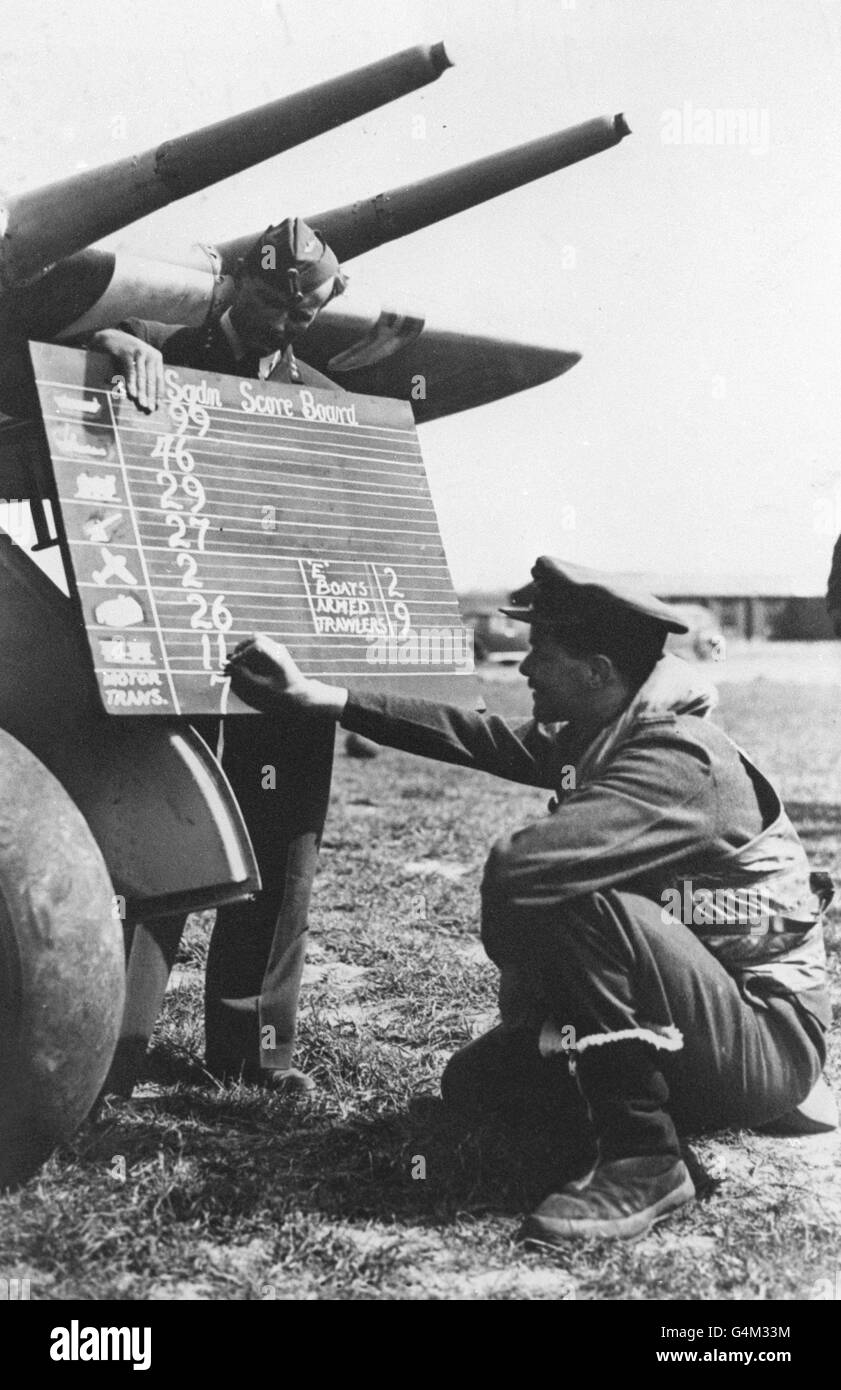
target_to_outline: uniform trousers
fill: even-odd
[[[668,1111],[680,1131],[695,1132],[739,1126],[753,1127],[778,1119],[805,1099],[820,1075],[825,1057],[824,1032],[816,1019],[790,996],[770,993],[753,1002],[697,936],[678,920],[664,918],[659,904],[635,894],[610,889],[545,909],[545,920],[518,926],[515,914],[485,903],[483,938],[488,953],[502,971],[501,1024],[454,1055],[441,1078],[445,1100],[461,1109],[503,1111],[525,1117],[555,1110],[581,1114],[581,1097],[560,1052],[562,1044],[581,1055],[596,1037],[601,1043],[637,1039],[650,1042],[669,1089]],[[559,1038],[555,1055],[541,1055],[541,1035],[544,1052]],[[752,981],[752,990],[761,991],[763,982]]]
[[[217,1075],[234,1075],[259,1068],[289,1068],[295,1043],[299,993],[306,950],[309,902],[330,791],[334,729],[296,719],[280,722],[257,716],[225,720],[222,764],[244,816],[261,874],[262,890],[253,901],[218,908],[209,948],[205,989],[206,1058],[208,1068]],[[195,720],[194,725],[215,751],[218,720]]]

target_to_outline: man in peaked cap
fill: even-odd
[[[332,730],[303,729],[295,718],[283,724],[232,718],[225,720],[222,762],[247,824],[264,886],[253,902],[219,908],[208,954],[205,1003],[206,1061],[208,1070],[221,1079],[243,1078],[302,1096],[315,1090],[312,1079],[292,1065],[300,984],[305,955],[308,902],[329,795],[333,748]],[[328,301],[343,292],[346,282],[334,253],[305,221],[294,217],[268,229],[255,242],[237,269],[233,300],[224,314],[201,327],[178,327],[134,319],[87,337],[84,346],[109,353],[126,381],[127,393],[142,410],[153,410],[164,398],[164,364],[333,390],[341,388],[295,356],[294,347]],[[183,915],[153,923],[155,968],[129,968],[129,993],[136,1037],[122,1039],[106,1089],[129,1094],[160,1006],[168,968],[173,964],[184,923]],[[219,719],[197,717],[191,721],[213,750],[219,748]],[[269,792],[262,785],[266,764],[276,767],[277,787]]]
[[[662,651],[668,632],[687,630],[673,609],[604,575],[543,556],[506,612],[530,624],[530,650],[520,668],[532,692],[533,718],[524,725],[391,695],[355,693],[303,678],[286,650],[259,636],[239,646],[229,665],[236,693],[268,713],[294,708],[316,720],[328,718],[380,743],[553,790],[549,814],[494,842],[482,881],[482,938],[500,973],[500,1025],[455,1054],[441,1079],[445,1102],[474,1110],[520,1112],[541,1125],[553,1118],[586,1133],[591,1145],[586,1175],[551,1192],[521,1228],[521,1239],[558,1245],[575,1236],[633,1236],[694,1198],[694,1185],[681,1156],[678,1131],[780,1123],[799,1132],[834,1127],[833,1103],[822,1077],[828,1009],[821,918],[803,849],[771,784],[706,716],[715,694],[688,664]]]

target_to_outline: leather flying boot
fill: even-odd
[[[560,1193],[550,1194],[526,1220],[518,1233],[518,1240],[546,1245],[561,1245],[571,1238],[608,1237],[628,1238],[640,1235],[675,1209],[693,1200],[696,1190],[683,1161],[670,1155],[649,1155],[633,1158],[599,1161],[585,1178],[566,1185]]]
[[[578,1040],[572,1062],[598,1141],[598,1159],[588,1175],[549,1195],[526,1221],[517,1236],[522,1240],[556,1245],[575,1237],[637,1237],[676,1208],[693,1200],[696,1188],[681,1158],[678,1137],[666,1108],[669,1091],[658,1060],[658,1052],[678,1050],[683,1042],[676,1030],[660,1033],[648,1028],[618,1033],[596,1035]]]

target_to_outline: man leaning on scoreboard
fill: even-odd
[[[309,896],[329,795],[333,748],[332,732],[241,717],[225,719],[223,766],[236,795],[252,840],[264,888],[254,901],[219,908],[208,954],[205,1001],[207,1069],[222,1080],[243,1079],[301,1095],[314,1091],[313,1079],[292,1065],[300,984],[305,955]],[[334,383],[296,357],[293,348],[327,302],[344,291],[346,282],[335,255],[314,230],[297,217],[267,229],[243,259],[237,273],[233,302],[221,317],[194,329],[130,320],[88,336],[83,346],[108,353],[124,376],[128,394],[143,411],[154,411],[164,398],[164,365],[181,366],[267,381],[341,391]],[[142,980],[134,986],[133,1013],[142,1012],[149,1035],[162,1002],[161,986]],[[154,923],[155,938],[171,969],[184,923],[183,916]],[[218,745],[220,720],[202,717],[191,721],[213,749]],[[278,786],[270,797],[263,788],[261,771],[269,762],[278,769]],[[126,1094],[134,1082],[129,1060],[128,1075],[110,1078],[110,1088]]]

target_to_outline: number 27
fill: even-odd
[[[189,549],[191,542],[187,535],[187,527],[198,529],[197,548],[202,553],[205,549],[205,537],[210,524],[209,518],[205,517],[192,516],[188,519],[170,512],[166,518],[166,524],[177,529],[168,539],[169,548],[185,550]]]

